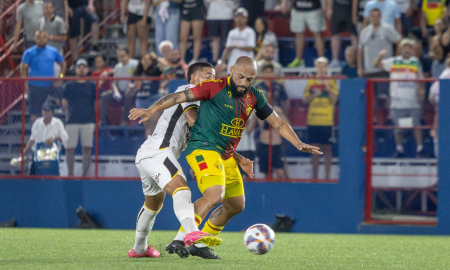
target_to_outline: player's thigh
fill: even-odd
[[[225,186],[225,173],[223,161],[219,154],[217,152],[210,150],[196,150],[189,154],[186,158],[189,166],[193,169],[199,189],[202,193],[209,187],[218,185]]]
[[[201,20],[196,20],[192,21],[192,28],[193,38],[201,38],[202,36],[203,30],[203,26],[204,22]]]
[[[180,34],[179,36],[180,40],[184,41],[187,40],[188,37],[190,32],[191,25],[191,21],[181,20],[180,25]]]
[[[156,190],[160,191],[164,191],[165,187],[177,176],[181,177],[181,180],[177,178],[178,181],[185,180],[186,179],[181,167],[177,160],[169,150],[149,150],[140,148],[138,152],[136,159],[136,165],[140,173],[148,178],[146,181],[151,183],[154,186],[156,185],[159,188],[154,187],[154,189],[153,194]]]
[[[225,194],[224,199],[236,197],[245,195],[244,194],[244,189],[242,176],[239,170],[239,168],[234,158],[232,157],[225,161],[224,160],[225,178],[226,185],[225,188]]]
[[[94,123],[90,123],[88,124],[84,124],[80,125],[80,130],[81,144],[83,148],[90,148],[93,146],[94,132],[95,128],[95,124]]]
[[[80,129],[80,125],[76,124],[68,124],[66,127],[67,135],[68,133],[68,138],[66,146],[65,145],[66,149],[73,149],[77,147],[79,137]]]
[[[296,33],[304,33],[306,29],[305,12],[298,11],[294,9],[291,10],[290,28],[291,32]]]
[[[413,126],[420,126],[421,124],[422,114],[422,110],[420,109],[410,109],[409,112],[410,117],[412,118]]]
[[[310,31],[314,33],[318,33],[324,31],[325,31],[326,27],[325,17],[321,9],[316,9],[318,10],[311,11],[306,13],[305,18],[307,26]]]

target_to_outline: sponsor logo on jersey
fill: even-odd
[[[220,79],[215,79],[213,80],[206,80],[202,82],[200,82],[199,86],[202,86],[202,83],[213,82],[222,83],[222,80]]]
[[[224,104],[224,106],[228,108],[233,109],[233,107],[232,106],[228,104]]]
[[[235,118],[231,120],[231,125],[222,124],[222,127],[220,133],[221,135],[234,138],[240,138],[244,129],[245,122],[243,119],[239,118]]]
[[[232,94],[230,90],[226,91],[228,92],[228,97],[231,98],[232,96]]]

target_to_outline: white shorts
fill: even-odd
[[[177,175],[182,176],[186,181],[186,178],[179,163],[173,154],[169,149],[159,150],[144,149],[140,147],[135,160],[136,166],[139,171],[142,183],[143,192],[145,196],[153,196],[163,191],[164,187]]]
[[[291,32],[296,33],[304,33],[306,30],[306,25],[310,31],[314,33],[321,32],[326,30],[326,26],[325,17],[321,9],[310,11],[298,11],[293,8],[291,10],[290,28]]]
[[[67,124],[66,129],[66,130],[68,134],[68,139],[66,147],[66,149],[73,149],[77,146],[79,138],[81,138],[81,146],[84,148],[91,148],[93,145],[94,132],[95,128],[95,124],[93,123],[90,123],[86,124]]]

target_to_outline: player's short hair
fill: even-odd
[[[98,58],[102,58],[105,63],[106,63],[107,60],[105,55],[103,54],[97,54],[94,58],[94,59]]]
[[[357,46],[349,46],[347,47],[346,47],[345,51],[355,51],[356,52],[357,50]]]
[[[370,13],[374,11],[378,12],[380,15],[381,17],[381,10],[378,8],[374,8],[368,13]]]
[[[191,81],[191,75],[197,72],[202,70],[204,68],[213,68],[215,67],[211,64],[207,62],[196,62],[198,63],[191,64],[188,69],[187,75],[188,83],[192,82]]]

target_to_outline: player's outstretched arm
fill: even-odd
[[[235,152],[233,153],[233,157],[236,161],[236,162],[241,168],[250,178],[254,178],[253,167],[253,165],[254,161],[252,161],[246,158]]]
[[[143,122],[148,121],[155,113],[169,108],[173,106],[184,102],[188,102],[197,101],[194,96],[193,92],[189,89],[187,90],[170,94],[163,97],[158,101],[154,105],[147,109],[139,109],[135,108],[130,111],[128,118],[131,120],[136,120],[140,118],[139,124]]]
[[[282,137],[286,139],[299,150],[303,152],[314,154],[323,154],[318,147],[303,143],[299,139],[291,127],[286,121],[279,117],[275,111],[273,111],[272,114],[267,117],[266,120],[277,132],[279,132]]]

